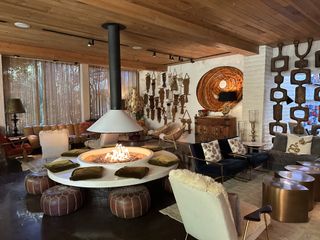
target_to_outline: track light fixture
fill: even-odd
[[[169,60],[174,61],[174,57],[171,55],[169,55]]]
[[[154,51],[152,56],[155,57],[156,57],[156,52]]]
[[[90,47],[94,45],[95,43],[94,44],[94,39],[90,39],[92,40],[89,40],[87,46]]]
[[[190,58],[190,62],[193,63],[195,62],[193,58]]]
[[[183,58],[180,56],[179,55],[178,60],[181,62],[183,62]]]

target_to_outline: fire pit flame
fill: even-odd
[[[108,153],[105,155],[105,159],[110,159],[112,161],[119,161],[119,162],[123,161],[127,161],[130,157],[128,148],[125,147],[120,144],[116,144],[115,148],[111,151],[113,152]]]

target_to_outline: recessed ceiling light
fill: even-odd
[[[22,22],[15,22],[14,24],[17,28],[28,29],[30,28],[30,25],[26,23]]]
[[[142,50],[142,47],[140,46],[132,46],[132,49],[137,50]]]

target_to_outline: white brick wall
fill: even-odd
[[[271,58],[272,54],[272,48],[265,46],[261,46],[259,49],[259,54],[257,55],[249,56],[244,58],[244,68],[243,109],[243,120],[249,123],[249,110],[258,110],[258,120],[255,127],[256,135],[256,141],[263,141],[264,124],[264,106],[265,98],[268,98],[269,96],[268,92],[269,88],[267,84],[269,79],[271,78],[270,65]],[[247,124],[247,140],[251,140],[250,131],[250,124]]]

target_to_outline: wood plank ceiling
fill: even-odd
[[[47,59],[53,59],[103,65],[107,63],[107,31],[101,28],[101,24],[107,22],[119,22],[127,27],[121,34],[121,51],[122,67],[144,69],[165,70],[166,66],[178,62],[178,56],[183,57],[184,61],[197,60],[210,57],[233,54],[253,54],[257,53],[259,45],[265,44],[274,46],[278,42],[292,43],[293,39],[304,40],[309,37],[320,39],[320,6],[317,0],[302,1],[298,0],[204,0],[80,0],[76,1],[68,0],[1,0],[0,5],[0,54],[17,55]],[[31,29],[20,29],[13,26],[14,22],[24,22],[31,25]],[[95,45],[91,47],[86,46],[90,39],[95,39]],[[140,46],[143,50],[133,50],[132,46]],[[176,56],[173,62],[169,58],[169,54]],[[154,51],[158,53],[156,57],[152,57]]]

